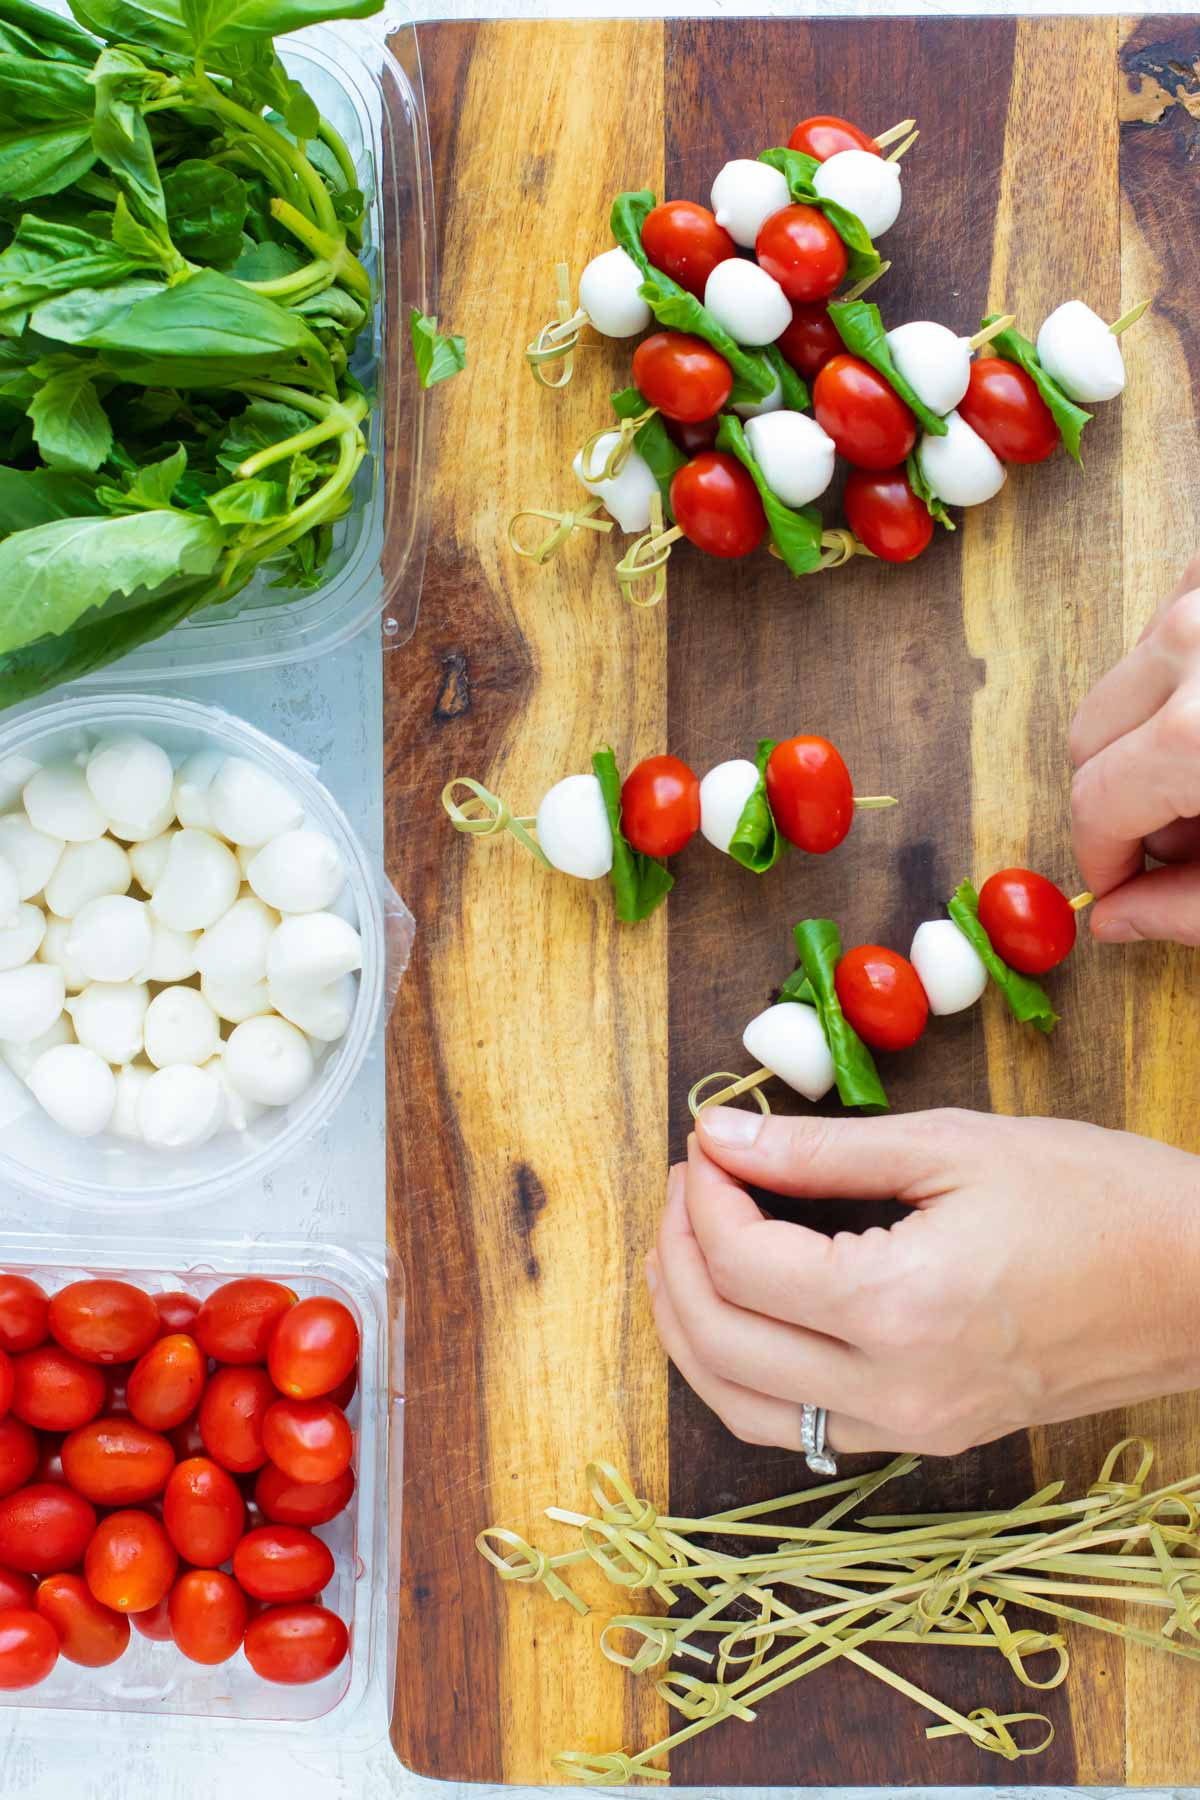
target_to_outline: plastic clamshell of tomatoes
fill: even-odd
[[[269,1349],[268,1367],[272,1382],[282,1395],[298,1399],[316,1398],[328,1394],[351,1374],[358,1360],[360,1341],[358,1327],[349,1309],[338,1300],[324,1296],[312,1296],[300,1301],[279,1321]]]
[[[1011,867],[993,874],[984,884],[979,895],[979,920],[1000,957],[1018,972],[1033,976],[1048,972],[1064,960],[1075,945],[1078,919],[1065,895],[1053,882],[1033,871]]]
[[[903,466],[878,471],[856,468],[850,469],[844,492],[843,505],[848,526],[871,553],[882,560],[900,564],[913,560],[928,547],[934,532],[934,521],[926,504],[914,491]]]
[[[251,1666],[264,1680],[287,1685],[298,1685],[318,1681],[334,1671],[346,1657],[350,1638],[343,1620],[328,1609],[311,1603],[273,1606],[249,1622],[242,1647]]]
[[[735,559],[752,553],[761,542],[767,528],[766,516],[755,482],[735,457],[723,451],[702,452],[678,470],[672,479],[670,491],[671,509],[677,524],[689,540],[706,553],[719,558]]]
[[[300,1401],[286,1398],[277,1401],[266,1411],[263,1427],[263,1443],[270,1462],[298,1482],[326,1482],[336,1479],[350,1464],[353,1454],[353,1434],[341,1409],[325,1398]]]
[[[87,1584],[98,1601],[121,1613],[137,1613],[153,1607],[167,1595],[174,1579],[178,1562],[177,1554],[162,1524],[142,1510],[120,1510],[107,1515],[97,1526],[87,1547],[83,1565]]]
[[[881,470],[903,463],[917,440],[916,418],[885,378],[866,362],[843,351],[824,364],[813,384],[813,409],[817,420],[843,457],[857,467]]]
[[[108,1666],[123,1656],[130,1639],[129,1618],[98,1602],[82,1576],[70,1571],[46,1577],[36,1588],[35,1609],[52,1624],[58,1637],[60,1652],[66,1659],[81,1666],[94,1668]]]
[[[903,956],[881,945],[863,945],[852,948],[840,960],[835,971],[835,988],[842,1010],[852,1027],[870,1047],[883,1051],[898,1051],[908,1048],[920,1038],[927,1024],[929,1010],[927,997],[914,966]]]
[[[86,1498],[60,1483],[31,1483],[0,1500],[0,1564],[12,1570],[45,1575],[72,1568],[81,1561],[96,1529],[96,1510]]]
[[[668,276],[702,302],[708,276],[716,265],[736,255],[737,247],[728,232],[718,224],[711,210],[693,201],[679,200],[659,204],[648,214],[642,229],[642,246],[652,266]]]
[[[271,1339],[281,1319],[297,1300],[295,1292],[281,1283],[262,1277],[242,1277],[224,1283],[205,1299],[188,1330],[205,1354],[223,1364],[248,1365],[265,1363]]]
[[[207,1454],[224,1468],[238,1474],[249,1473],[261,1467],[268,1460],[262,1437],[263,1420],[268,1409],[279,1396],[276,1386],[267,1372],[258,1366],[220,1367],[209,1379],[201,1401],[198,1416],[200,1434]]]
[[[61,1448],[63,1472],[70,1486],[96,1504],[107,1506],[125,1506],[150,1499],[162,1492],[175,1463],[175,1451],[167,1438],[130,1417],[101,1417],[68,1434]]]
[[[348,1468],[333,1480],[319,1483],[302,1483],[294,1481],[280,1469],[269,1463],[258,1473],[254,1491],[255,1501],[265,1518],[274,1522],[311,1527],[328,1523],[346,1508],[354,1494],[355,1482],[353,1471]]]
[[[240,1488],[230,1473],[208,1457],[200,1456],[181,1461],[170,1474],[164,1493],[164,1526],[175,1548],[188,1563],[198,1567],[215,1567],[230,1559],[245,1527],[245,1502]]]
[[[833,155],[849,150],[856,149],[879,155],[879,148],[874,139],[850,121],[835,115],[816,115],[800,121],[789,137],[788,148],[803,152],[821,163]]]
[[[34,1687],[47,1678],[56,1664],[59,1653],[59,1640],[53,1625],[35,1610],[31,1608],[0,1612],[0,1689],[12,1691]]]
[[[184,1333],[162,1335],[144,1352],[129,1375],[126,1390],[127,1403],[132,1416],[141,1424],[157,1431],[168,1431],[184,1423],[198,1407],[207,1380],[208,1366],[205,1354],[194,1338]]]
[[[700,827],[700,785],[697,776],[684,761],[668,754],[643,759],[628,775],[621,790],[621,830],[634,850],[651,857],[666,858],[683,850]]]
[[[241,1646],[249,1617],[248,1599],[232,1575],[214,1569],[192,1569],[180,1575],[167,1598],[167,1614],[172,1639],[181,1653],[190,1660],[205,1665],[216,1665],[227,1661]]]
[[[833,744],[820,736],[799,736],[777,743],[768,758],[765,779],[768,802],[779,829],[794,846],[814,854],[825,854],[843,841],[854,819],[853,787],[847,766]]]
[[[49,1431],[70,1431],[96,1417],[105,1405],[108,1390],[104,1374],[100,1368],[84,1361],[56,1344],[44,1344],[13,1357],[14,1387],[11,1410],[16,1417],[34,1428]]]
[[[67,1284],[50,1299],[48,1318],[50,1334],[62,1347],[87,1363],[112,1364],[135,1360],[159,1334],[161,1319],[152,1297],[132,1284],[111,1278],[93,1277]]]
[[[233,1574],[240,1585],[250,1596],[270,1602],[290,1602],[313,1599],[327,1584],[334,1574],[334,1560],[327,1546],[309,1530],[301,1527],[270,1523],[247,1533],[233,1552]]]

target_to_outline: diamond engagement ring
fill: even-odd
[[[827,1409],[806,1403],[801,1406],[801,1447],[808,1469],[816,1475],[833,1476],[837,1474],[837,1461],[826,1448]]]

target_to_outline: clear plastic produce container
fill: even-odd
[[[356,476],[349,513],[337,525],[323,584],[311,593],[272,588],[262,572],[229,604],[210,608],[87,680],[97,684],[207,675],[297,661],[325,654],[384,613],[388,645],[403,643],[416,627],[428,523],[423,500],[425,401],[410,351],[409,310],[432,311],[435,291],[431,175],[426,115],[415,29],[403,7],[390,0],[381,13],[363,21],[340,21],[306,28],[277,40],[283,61],[346,140],[368,203],[361,258],[371,275],[377,301],[350,367],[374,399],[366,428],[370,449]],[[57,11],[67,13],[66,0],[50,0]]]
[[[304,761],[255,728],[213,707],[171,697],[90,694],[8,715],[0,734],[0,812],[19,804],[19,785],[30,773],[29,765],[76,753],[99,734],[118,728],[141,732],[163,746],[176,761],[200,749],[215,748],[252,759],[298,793],[308,822],[336,842],[347,872],[347,885],[334,910],[344,911],[360,933],[363,956],[355,1007],[347,1033],[330,1047],[308,1089],[288,1108],[270,1108],[245,1132],[222,1131],[207,1142],[182,1151],[156,1150],[106,1133],[85,1140],[69,1134],[48,1117],[12,1071],[0,1063],[0,1184],[96,1211],[148,1211],[216,1199],[236,1187],[253,1184],[322,1125],[341,1101],[362,1066],[379,1022],[388,983],[389,940],[393,949],[393,973],[406,951],[410,917],[371,862],[335,800]]]
[[[151,1292],[184,1289],[202,1300],[225,1281],[244,1274],[278,1277],[302,1298],[316,1294],[337,1298],[351,1310],[360,1330],[359,1386],[346,1412],[355,1435],[355,1492],[347,1510],[316,1531],[334,1554],[335,1572],[322,1600],[350,1629],[350,1652],[336,1671],[318,1682],[292,1687],[269,1683],[256,1675],[241,1651],[221,1666],[190,1663],[171,1643],[150,1641],[133,1630],[125,1655],[104,1669],[84,1668],[60,1657],[48,1680],[31,1689],[0,1693],[0,1707],[94,1714],[93,1731],[112,1713],[151,1714],[159,1721],[203,1715],[206,1729],[222,1721],[297,1724],[323,1718],[337,1709],[340,1725],[387,1676],[387,1469],[389,1409],[399,1396],[400,1368],[388,1359],[402,1354],[402,1326],[389,1344],[388,1273],[384,1262],[363,1251],[304,1241],[207,1241],[197,1238],[97,1240],[4,1234],[0,1236],[0,1269],[29,1275],[51,1294],[69,1282],[92,1275],[117,1276]]]

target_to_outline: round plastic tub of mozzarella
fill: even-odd
[[[337,803],[308,764],[257,730],[214,708],[172,697],[100,695],[56,701],[0,727],[0,769],[14,772],[0,799],[0,1181],[53,1202],[102,1210],[154,1211],[222,1197],[298,1150],[341,1102],[369,1052],[383,1005],[386,925],[379,880]]]

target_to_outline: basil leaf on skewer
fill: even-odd
[[[817,193],[813,184],[813,177],[819,165],[816,159],[802,152],[786,148],[772,148],[760,154],[758,160],[776,169],[785,176],[793,202],[815,207],[822,211],[842,239],[847,251],[847,278],[852,282],[868,280],[878,273],[882,260],[861,220],[838,202],[825,199]]]
[[[996,952],[987,933],[979,919],[979,896],[970,881],[963,881],[948,904],[949,915],[971,944],[1001,991],[1011,1011],[1018,1021],[1031,1023],[1048,1035],[1057,1023],[1058,1017],[1045,990],[1033,979],[1013,969]]]
[[[995,354],[1019,365],[1033,380],[1059,428],[1066,449],[1077,462],[1081,462],[1081,443],[1082,431],[1093,415],[1072,401],[1048,372],[1042,367],[1034,344],[1014,328],[1010,327],[992,338],[990,344]],[[984,330],[994,324],[997,314],[983,319]]]
[[[717,448],[734,455],[752,477],[762,500],[772,538],[786,567],[796,576],[812,572],[821,566],[823,525],[820,514],[812,505],[797,510],[787,506],[770,488],[752,453],[740,420],[730,414],[722,414],[718,428]]]
[[[746,802],[729,846],[729,854],[742,866],[757,874],[767,873],[779,861],[784,849],[784,840],[775,821],[766,793],[766,767],[777,740],[765,739],[759,742],[755,759],[758,772],[758,781]]]
[[[828,314],[849,352],[865,361],[884,378],[914,414],[925,431],[936,436],[944,436],[948,430],[945,420],[924,404],[896,367],[886,340],[886,334],[878,306],[864,300],[830,301]]]
[[[674,885],[674,878],[662,862],[633,850],[621,831],[621,780],[612,748],[604,747],[593,755],[593,770],[600,785],[613,837],[613,860],[611,878],[618,920],[623,923],[638,923],[650,916],[662,902]]]
[[[673,520],[674,516],[670,504],[670,487],[673,476],[689,459],[670,438],[663,415],[656,413],[636,433],[633,440],[635,448],[647,464],[659,485],[663,500],[664,512]],[[648,410],[648,404],[637,388],[632,386],[610,396],[613,407],[619,419],[637,418]]]
[[[889,1104],[870,1051],[845,1017],[835,987],[835,972],[842,953],[840,933],[836,923],[827,919],[806,919],[795,925],[794,936],[805,981],[793,994],[786,983],[780,999],[804,999],[816,1008],[834,1062],[839,1096],[844,1105],[872,1113],[888,1110]]]

